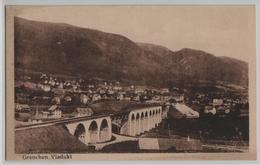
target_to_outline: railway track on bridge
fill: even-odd
[[[68,118],[61,119],[57,120],[53,120],[40,123],[32,124],[25,125],[21,126],[15,128],[15,131],[19,130],[23,130],[28,129],[35,128],[48,126],[60,124],[65,124],[73,122],[82,121],[87,120],[94,119],[107,116],[111,116],[109,115],[98,115],[94,116],[89,116]]]

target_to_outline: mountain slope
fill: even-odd
[[[55,72],[67,74],[81,74],[87,76],[94,76],[108,78],[130,78],[137,79],[148,74],[145,67],[149,67],[151,72],[157,67],[155,62],[147,60],[145,57],[145,52],[133,42],[122,36],[114,34],[106,33],[95,30],[79,28],[64,24],[29,21],[20,18],[16,18],[15,23],[15,52],[16,56],[15,63],[18,68],[25,68],[48,72]]]
[[[142,43],[136,43],[121,35],[102,32],[97,30],[83,28],[61,23],[53,23],[32,21],[17,17],[15,19],[15,67],[50,73],[57,73],[75,75],[80,75],[87,78],[94,77],[99,77],[112,80],[116,80],[151,85],[160,86],[175,82],[181,82],[189,80],[224,81],[240,85],[247,85],[247,64],[243,62],[233,59],[228,60],[222,57],[216,57],[205,52],[189,49],[185,49],[175,52],[161,46]],[[230,62],[236,64],[236,67],[230,66]]]

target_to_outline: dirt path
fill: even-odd
[[[97,150],[100,150],[104,147],[108,145],[121,142],[126,141],[136,141],[139,139],[135,137],[125,136],[120,135],[112,133],[114,134],[112,134],[115,138],[115,140],[104,143],[101,143],[95,144]]]

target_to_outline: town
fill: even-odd
[[[70,133],[75,135],[79,140],[87,144],[110,141],[113,133],[135,137],[174,137],[178,136],[195,139],[209,143],[219,140],[225,141],[234,140],[243,142],[243,145],[247,145],[249,137],[248,132],[248,97],[246,89],[229,90],[230,87],[222,91],[207,90],[206,92],[202,90],[186,89],[177,87],[167,88],[160,88],[129,84],[124,83],[117,81],[108,81],[100,78],[92,79],[88,79],[50,75],[43,73],[21,75],[16,81],[15,92],[15,114],[16,128],[18,129],[23,127],[65,120],[75,119],[85,117],[106,119],[106,123],[101,123],[94,125],[91,124],[89,129],[97,129],[98,125],[103,126],[110,129],[110,132],[104,133],[100,132],[100,136],[92,135],[86,139],[85,135],[74,130]],[[131,113],[126,116],[127,111],[139,110],[139,108],[149,110],[138,114],[133,114],[132,121],[137,121],[128,125],[128,129],[124,129],[123,121],[130,117]],[[222,130],[221,123],[234,123],[231,128],[226,127],[226,130]],[[151,119],[152,115],[158,113],[160,115]]]
[[[29,124],[35,122],[40,122],[67,117],[75,117],[81,115],[84,111],[83,109],[94,103],[109,100],[127,101],[147,103],[147,104],[156,103],[163,105],[173,105],[177,112],[184,116],[194,118],[208,114],[225,117],[231,115],[248,116],[248,98],[247,93],[242,90],[243,92],[217,92],[189,91],[175,87],[170,88],[158,88],[134,85],[123,85],[118,81],[110,82],[100,79],[92,80],[76,79],[69,79],[65,80],[54,76],[48,76],[42,73],[37,76],[25,76],[20,80],[16,82],[15,93],[15,103],[16,120],[21,124]],[[187,108],[175,103],[181,103],[188,106],[191,113],[186,112],[183,109]],[[92,115],[90,112],[83,115]]]

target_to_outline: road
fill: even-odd
[[[103,143],[99,143],[95,144],[97,150],[100,150],[104,147],[108,145],[121,142],[126,141],[136,141],[138,140],[138,136],[136,139],[136,137],[124,136],[112,133],[114,134],[112,134],[115,138],[115,140]]]

